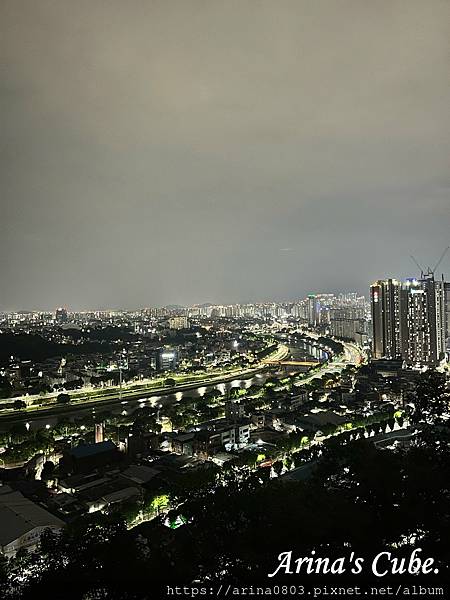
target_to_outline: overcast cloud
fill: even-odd
[[[410,253],[426,264],[435,263],[443,248],[450,244],[449,151],[449,44],[450,2],[437,0],[346,0],[245,1],[2,0],[0,12],[1,58],[0,103],[1,134],[0,309],[138,307],[175,303],[232,302],[298,298],[312,291],[357,290],[363,292],[374,278],[416,274]],[[441,265],[450,276],[450,256]]]

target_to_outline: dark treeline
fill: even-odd
[[[22,360],[30,360],[38,362],[44,361],[48,358],[66,356],[71,354],[78,355],[110,352],[110,348],[107,344],[99,342],[88,342],[76,345],[70,344],[60,344],[49,341],[38,335],[30,334],[14,334],[6,333],[0,335],[0,364],[8,365],[11,355]]]

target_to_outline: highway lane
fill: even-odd
[[[106,398],[80,401],[65,405],[59,404],[52,404],[47,407],[33,410],[14,411],[0,415],[0,430],[5,430],[13,424],[29,422],[33,424],[36,429],[48,424],[52,425],[56,423],[57,417],[62,416],[73,417],[91,414],[94,409],[99,413],[112,409],[117,415],[125,411],[129,412],[146,405],[151,406],[173,402],[181,399],[184,393],[192,392],[192,396],[204,395],[209,389],[222,387],[226,389],[235,385],[248,387],[253,383],[263,384],[267,376],[262,374],[263,369],[261,368],[257,371],[234,374],[225,378],[207,380],[186,384],[172,388],[163,388],[124,393],[120,398],[117,392],[113,395]]]
[[[112,399],[117,399],[119,394],[122,398],[130,398],[148,395],[165,393],[175,388],[178,390],[188,389],[193,386],[208,385],[215,382],[225,381],[231,378],[247,377],[250,374],[260,371],[266,366],[263,360],[260,363],[254,366],[243,369],[239,369],[212,374],[208,377],[200,378],[194,378],[182,383],[178,383],[171,388],[163,385],[154,385],[159,381],[163,381],[173,375],[167,372],[166,377],[157,379],[146,379],[138,382],[134,381],[122,384],[122,386],[115,386],[108,389],[95,390],[90,386],[74,390],[63,391],[72,398],[72,403]],[[39,395],[13,397],[13,400],[20,400],[30,404],[35,401],[44,403],[49,401],[50,406],[55,401],[60,392],[54,393]],[[272,354],[273,360],[279,361],[284,359],[289,355],[289,348],[283,344],[280,344],[276,351]],[[11,402],[10,398],[2,402]],[[0,402],[0,415],[2,410]],[[2,409],[10,412],[9,409]]]

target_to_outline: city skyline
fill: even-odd
[[[356,290],[333,291],[319,291],[311,292],[302,297],[283,299],[261,299],[253,301],[219,302],[212,302],[206,301],[183,305],[176,303],[170,303],[158,305],[153,305],[149,304],[130,308],[109,306],[101,307],[88,307],[79,309],[66,303],[57,306],[41,308],[16,309],[0,310],[2,314],[15,313],[56,313],[60,310],[65,310],[69,313],[73,313],[112,312],[127,312],[144,311],[150,309],[190,309],[198,307],[231,306],[246,306],[296,304],[307,301],[310,296],[324,297],[328,296],[336,298],[353,295],[357,298],[363,298],[365,302],[369,302],[370,298],[370,286],[368,286],[367,293],[359,294]]]
[[[359,298],[364,298],[365,302],[370,302],[371,294],[371,289],[376,282],[380,280],[397,280],[401,283],[411,280],[421,280],[420,274],[402,277],[391,274],[386,276],[377,278],[372,281],[367,283],[366,289],[361,292],[352,288],[339,290],[324,289],[318,290],[309,290],[305,295],[289,298],[258,298],[254,300],[218,301],[202,300],[186,304],[182,304],[175,301],[162,304],[152,304],[148,303],[129,307],[109,305],[101,306],[85,306],[81,308],[70,304],[69,302],[65,302],[58,305],[42,307],[12,308],[0,308],[0,313],[53,313],[63,308],[70,313],[115,312],[125,312],[144,311],[147,309],[159,308],[188,309],[196,307],[209,306],[236,306],[280,304],[294,304],[304,302],[311,296],[333,296],[336,298],[348,295],[354,295]],[[438,279],[446,279],[444,273],[439,273]]]
[[[287,2],[284,9],[271,3],[205,3],[194,1],[124,5],[120,2],[79,4],[71,2],[7,3],[2,6],[1,33],[4,74],[1,93],[3,134],[0,239],[0,310],[54,307],[66,303],[78,308],[112,305],[127,308],[149,304],[254,301],[260,298],[296,298],[316,289],[367,291],[368,282],[391,275],[414,276],[410,254],[431,264],[449,242],[448,177],[448,4],[439,2],[378,2],[375,10],[369,3]]]
[[[322,296],[344,296],[350,294],[355,294],[359,297],[363,297],[366,301],[370,301],[371,289],[372,285],[377,281],[381,279],[386,280],[391,279],[405,282],[409,280],[419,280],[424,273],[410,274],[406,276],[398,276],[388,272],[388,275],[378,277],[372,281],[367,283],[366,288],[361,291],[352,288],[342,289],[332,289],[308,290],[305,294],[294,297],[286,298],[258,298],[251,300],[220,301],[219,299],[215,301],[209,300],[200,300],[190,303],[182,304],[176,301],[159,304],[153,304],[149,303],[126,307],[122,306],[107,305],[101,306],[85,306],[81,307],[72,305],[68,302],[63,302],[58,305],[38,307],[12,307],[4,308],[0,307],[0,313],[29,312],[40,312],[45,313],[57,311],[61,307],[73,313],[116,311],[130,312],[144,310],[150,308],[190,308],[200,306],[239,306],[265,304],[293,304],[304,301],[311,295]],[[439,271],[439,275],[438,279],[447,279],[445,274]]]

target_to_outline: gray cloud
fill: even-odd
[[[222,2],[208,1],[8,1],[2,3],[0,18],[3,62],[0,93],[2,130],[0,254],[0,308],[107,307],[133,307],[175,302],[228,301],[293,298],[313,290],[364,289],[373,278],[391,273],[403,276],[414,270],[408,254],[415,253],[425,262],[431,262],[449,242],[450,206],[448,195],[449,117],[449,3],[438,0],[341,1]]]

